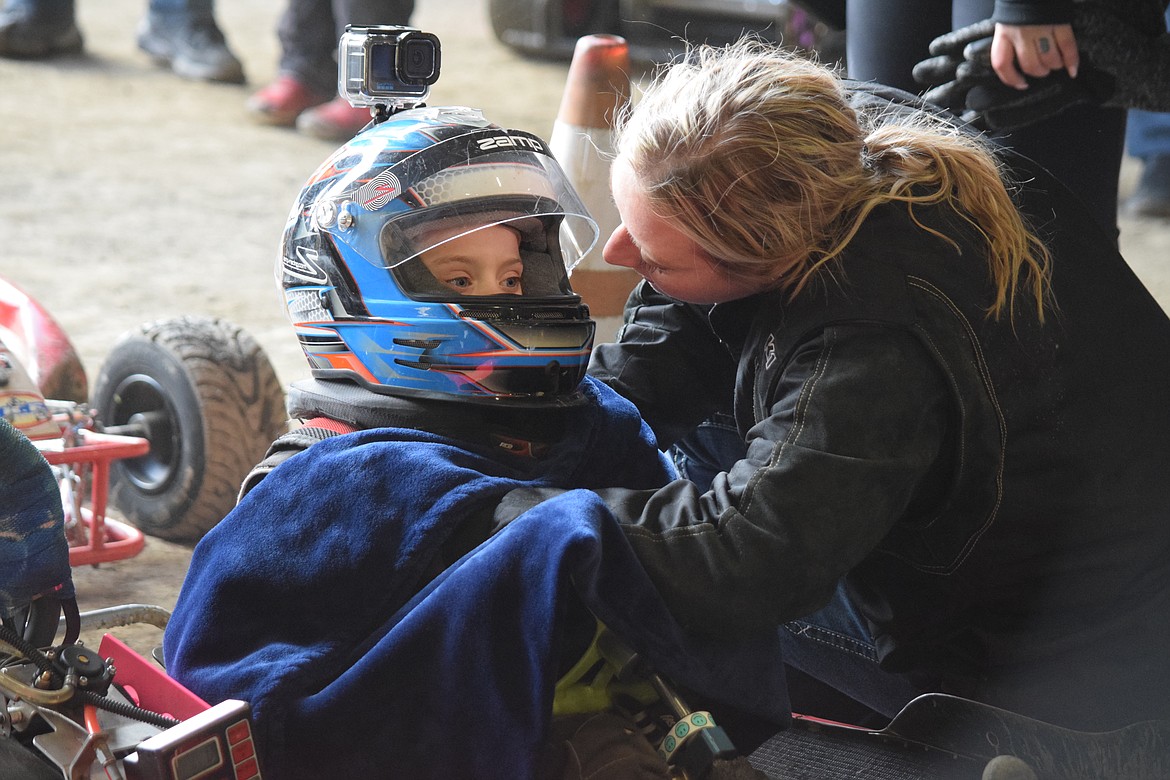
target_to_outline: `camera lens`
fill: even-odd
[[[430,84],[437,80],[439,63],[439,51],[435,41],[425,37],[412,37],[400,42],[398,56],[399,76],[409,83],[424,84]]]

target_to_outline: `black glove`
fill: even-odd
[[[1085,103],[1159,111],[1170,110],[1170,37],[1166,33],[1161,0],[1085,0],[1075,3],[1072,24],[1082,58],[1077,79],[1072,79],[1062,70],[1040,79],[1027,78],[1029,88],[1020,91],[1002,83],[990,66],[990,49],[995,23],[988,19],[942,36],[931,42],[932,57],[915,65],[914,76],[919,83],[932,88],[924,93],[925,99],[948,109],[981,130],[1003,131],[1031,124],[1078,104]]]

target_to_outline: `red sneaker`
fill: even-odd
[[[259,123],[275,126],[294,127],[297,119],[306,109],[328,102],[331,96],[317,92],[293,76],[280,75],[275,81],[255,93],[248,99],[246,106],[251,116]]]
[[[340,142],[348,141],[371,121],[370,108],[354,108],[343,98],[339,97],[303,112],[296,120],[296,129],[311,136],[324,140]]]

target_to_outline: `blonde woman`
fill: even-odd
[[[833,71],[762,45],[747,43],[724,49],[701,49],[658,75],[619,128],[611,185],[623,221],[605,246],[605,260],[640,272],[617,342],[596,348],[590,372],[632,400],[690,479],[654,492],[609,494],[636,551],[677,616],[693,631],[729,636],[780,630],[790,663],[888,717],[918,692],[941,691],[971,697],[1070,727],[1104,729],[1170,712],[1170,397],[1170,322],[1076,200],[1028,160],[1013,158],[1013,171],[1032,171],[1017,191],[983,143],[913,106],[911,96],[838,80]]]

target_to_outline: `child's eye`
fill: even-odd
[[[503,282],[503,287],[510,289],[516,289],[520,287],[521,280],[519,276],[506,278]]]
[[[471,287],[471,281],[469,277],[455,277],[447,281],[447,284],[455,288],[459,288],[461,289]]]

